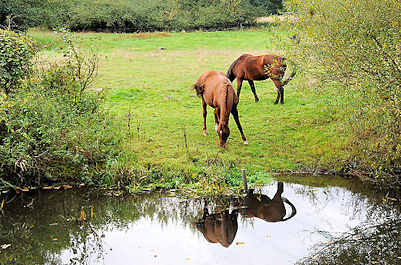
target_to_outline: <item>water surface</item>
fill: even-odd
[[[383,195],[337,187],[315,187],[284,183],[282,197],[288,199],[289,203],[281,201],[279,183],[274,183],[242,199],[222,199],[217,201],[181,198],[171,194],[154,193],[131,196],[110,196],[101,191],[91,192],[84,189],[53,192],[43,191],[32,196],[19,196],[6,204],[0,218],[0,246],[9,246],[0,252],[0,264],[105,264],[109,265],[128,264],[281,264],[294,264],[298,262],[313,263],[308,257],[318,249],[317,244],[324,246],[338,246],[337,239],[347,233],[351,233],[357,227],[370,227],[399,219],[400,213],[397,207],[387,201],[383,201]],[[391,253],[394,259],[387,261],[380,257],[371,259],[377,260],[378,264],[389,264],[400,255],[397,242]],[[356,253],[349,261],[343,260],[337,264],[363,264]],[[392,234],[384,232],[380,238],[391,241],[400,240]],[[400,223],[392,224],[391,229],[400,231]],[[386,248],[380,251],[385,256]],[[355,242],[361,239],[354,236]]]

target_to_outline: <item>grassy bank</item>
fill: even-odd
[[[260,101],[255,103],[249,85],[244,83],[239,106],[240,121],[250,144],[244,147],[234,121],[230,119],[231,134],[228,143],[228,150],[223,150],[217,146],[218,138],[214,130],[213,110],[208,108],[207,127],[208,136],[202,136],[202,113],[200,100],[190,88],[202,72],[213,69],[225,72],[232,61],[244,53],[260,54],[269,53],[282,54],[280,44],[276,38],[287,38],[287,32],[269,28],[227,32],[153,33],[128,34],[79,33],[73,35],[80,47],[94,49],[101,57],[98,77],[94,89],[106,91],[106,106],[121,123],[124,131],[131,136],[121,146],[125,151],[135,153],[135,159],[126,163],[140,171],[154,169],[163,174],[195,176],[213,168],[247,168],[250,174],[263,175],[272,171],[291,171],[306,168],[330,168],[342,159],[345,136],[339,132],[341,125],[338,112],[340,105],[333,102],[340,100],[328,87],[325,93],[315,93],[314,88],[316,81],[300,73],[285,88],[285,105],[272,105],[276,95],[272,81],[255,82]],[[57,44],[51,44],[50,40],[56,37],[51,34],[33,31],[29,34],[47,47],[42,56],[57,57]]]

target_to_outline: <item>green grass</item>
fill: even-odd
[[[275,41],[276,37],[286,38],[288,33],[272,28],[262,28],[243,31],[211,32],[126,34],[86,33],[73,34],[80,48],[93,48],[101,57],[95,89],[104,89],[106,93],[106,106],[121,123],[124,131],[130,129],[131,137],[121,146],[124,150],[135,153],[136,161],[130,161],[131,165],[137,168],[155,167],[171,172],[200,173],[210,161],[222,161],[226,165],[234,165],[238,168],[247,168],[253,172],[290,171],[305,167],[329,168],[343,157],[345,137],[339,134],[340,120],[339,106],[333,103],[342,100],[327,88],[324,93],[314,91],[313,79],[300,73],[285,87],[285,105],[273,105],[276,94],[273,83],[269,80],[255,83],[260,102],[255,103],[249,85],[244,83],[240,98],[239,109],[240,121],[250,145],[244,146],[234,121],[230,118],[231,133],[227,151],[218,147],[218,137],[214,130],[213,111],[209,106],[207,120],[207,136],[202,136],[202,114],[201,101],[192,89],[192,85],[203,72],[213,69],[225,72],[231,63],[243,53],[261,54],[270,53],[282,54],[280,50],[280,44]],[[53,56],[60,44],[50,41],[56,39],[55,35],[32,30],[29,34],[46,47],[43,55]],[[185,146],[184,130],[186,135],[188,150]],[[128,113],[131,121],[128,126]]]

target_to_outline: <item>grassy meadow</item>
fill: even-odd
[[[271,80],[255,82],[256,90],[260,100],[256,104],[248,83],[244,82],[238,107],[240,120],[249,144],[244,146],[234,120],[230,117],[230,128],[231,132],[226,149],[218,148],[218,136],[214,130],[213,108],[208,107],[207,126],[207,137],[202,135],[202,112],[201,101],[192,89],[192,85],[203,72],[214,69],[226,72],[230,64],[243,53],[251,53],[257,55],[272,53],[284,55],[281,49],[279,39],[289,38],[286,32],[272,28],[260,28],[238,31],[201,32],[141,33],[134,34],[78,33],[72,34],[77,46],[84,49],[91,49],[97,53],[100,59],[97,79],[94,85],[95,91],[103,90],[106,96],[105,107],[110,111],[121,126],[118,130],[123,130],[127,136],[121,147],[126,151],[134,154],[135,159],[126,163],[135,168],[154,168],[170,174],[198,174],[211,164],[239,168],[246,168],[251,172],[258,172],[264,174],[275,171],[296,171],[308,168],[318,168],[329,169],[343,158],[347,134],[341,132],[340,105],[334,104],[336,96],[328,87],[318,90],[314,89],[317,83],[313,78],[303,75],[300,69],[295,77],[285,88],[285,105],[273,105],[277,93]],[[55,58],[60,54],[56,35],[50,32],[32,31],[28,34],[46,47],[41,53],[42,57]]]

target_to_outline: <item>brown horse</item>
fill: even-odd
[[[249,218],[256,217],[268,222],[277,222],[289,220],[291,218],[296,215],[296,209],[294,205],[286,198],[282,197],[283,189],[283,182],[278,182],[277,190],[272,200],[267,195],[259,194],[254,194],[252,190],[250,190],[243,203],[246,208],[244,210],[244,215]],[[289,217],[285,217],[286,213],[284,202],[288,204],[291,208],[291,213]]]
[[[230,112],[232,114],[243,139],[245,145],[248,143],[244,134],[239,120],[237,106],[238,102],[238,98],[235,93],[232,84],[223,72],[215,71],[211,70],[202,74],[194,85],[193,87],[196,91],[197,95],[202,98],[203,114],[203,134],[206,135],[206,127],[207,105],[208,105],[214,108],[215,120],[215,128],[219,138],[220,147],[224,147],[229,136],[230,132],[228,125]]]
[[[195,223],[196,228],[200,231],[208,242],[213,243],[219,243],[223,246],[227,248],[231,245],[234,239],[238,229],[238,224],[237,219],[238,215],[238,211],[234,211],[230,214],[228,210],[225,210],[219,213],[209,214],[207,208],[204,208],[203,218]]]
[[[295,69],[287,80],[282,80],[287,67],[285,58],[274,55],[270,55],[254,56],[250,54],[243,54],[231,64],[227,72],[227,76],[231,82],[236,78],[237,80],[237,97],[239,98],[240,93],[243,80],[247,80],[255,97],[255,102],[259,101],[254,84],[253,80],[264,80],[270,78],[274,83],[278,92],[276,100],[274,104],[278,103],[280,98],[280,103],[284,104],[284,91],[283,87],[295,76]]]

